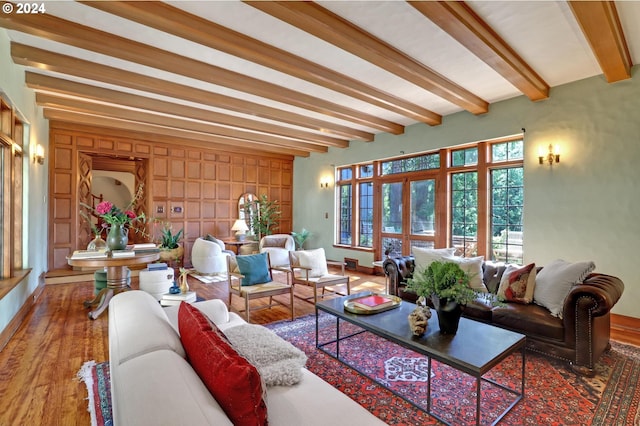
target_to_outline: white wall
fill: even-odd
[[[547,101],[532,102],[523,96],[491,105],[489,113],[479,117],[465,112],[445,117],[442,125],[433,127],[421,124],[407,127],[404,135],[380,134],[374,142],[352,142],[347,149],[331,148],[328,154],[313,154],[307,158],[296,158],[294,165],[294,230],[305,228],[314,233],[307,248],[324,246],[331,259],[354,258],[367,267],[374,260],[371,253],[332,247],[334,233],[335,211],[334,188],[320,189],[320,176],[333,173],[332,163],[336,166],[400,155],[400,151],[412,153],[515,134],[526,127],[525,148],[525,261],[544,265],[559,257],[571,261],[594,260],[598,271],[620,277],[625,282],[625,292],[612,312],[640,319],[640,287],[634,265],[640,248],[640,103],[640,65],[633,68],[633,79],[610,85],[600,76],[553,88]],[[561,162],[553,167],[539,165],[537,160],[538,146],[547,147],[551,143],[561,146]]]
[[[35,103],[35,95],[33,91],[26,88],[23,68],[14,65],[10,55],[9,39],[6,30],[0,28],[0,89],[9,99],[13,106],[17,108],[30,125],[30,141],[25,147],[24,164],[25,168],[24,177],[25,190],[24,210],[23,214],[26,226],[24,238],[25,244],[25,268],[32,268],[29,278],[16,287],[0,301],[0,332],[2,332],[34,291],[47,267],[47,215],[42,213],[47,212],[48,196],[47,186],[48,172],[48,164],[46,160],[44,165],[34,164],[30,159],[32,151],[36,144],[41,144],[45,150],[45,157],[49,158],[48,141],[48,121],[43,118],[42,111]]]

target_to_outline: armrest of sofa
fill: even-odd
[[[404,256],[400,257],[388,257],[383,263],[383,270],[389,281],[389,294],[400,296],[399,291],[399,287],[403,287],[408,279],[411,278],[414,270],[414,256]]]
[[[565,337],[565,342],[571,347],[575,348],[575,358],[573,368],[582,374],[592,375],[594,371],[594,365],[600,354],[610,346],[610,321],[609,312],[622,295],[624,288],[623,282],[617,277],[592,272],[582,283],[574,285],[565,299],[563,310],[563,321]]]
[[[597,273],[592,273],[585,279],[583,283],[577,284],[572,288],[565,300],[563,310],[563,318],[573,320],[580,309],[588,309],[591,316],[601,316],[607,314],[617,302],[621,296],[624,290],[624,284],[619,278],[609,275]]]

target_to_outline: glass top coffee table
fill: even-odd
[[[424,335],[419,337],[413,336],[409,327],[408,316],[415,308],[415,304],[404,301],[397,308],[374,314],[355,314],[344,310],[344,301],[368,294],[362,293],[318,302],[316,306],[316,347],[362,374],[367,375],[358,366],[341,359],[340,346],[347,344],[349,339],[365,332],[369,332],[428,358],[427,395],[427,403],[425,407],[388,388],[392,392],[416,407],[446,423],[443,417],[437,413],[432,412],[431,378],[432,374],[432,360],[448,365],[475,378],[476,392],[476,424],[480,425],[481,413],[481,382],[489,383],[513,395],[514,399],[492,424],[499,422],[523,397],[525,389],[525,335],[466,318],[461,318],[458,332],[454,335],[440,334],[437,316],[434,311]],[[513,389],[484,376],[488,372],[518,350],[521,354],[520,388]],[[320,330],[319,311],[325,312],[335,317],[335,339],[320,342]],[[358,327],[350,330],[341,332],[341,322],[347,322]]]

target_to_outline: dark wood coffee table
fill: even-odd
[[[432,359],[452,367],[474,377],[476,381],[476,424],[480,425],[481,411],[481,382],[490,383],[514,395],[514,400],[497,418],[492,424],[498,423],[523,397],[525,389],[525,336],[521,334],[470,319],[461,318],[457,335],[442,335],[439,330],[437,315],[434,310],[425,335],[418,337],[413,336],[410,330],[407,317],[415,309],[416,305],[405,301],[397,308],[376,314],[366,315],[353,314],[344,310],[344,301],[350,298],[359,297],[368,293],[363,293],[319,302],[316,305],[316,347],[326,353],[366,376],[357,366],[348,363],[340,357],[340,343],[366,331],[428,357],[427,402],[426,408],[389,389],[393,393],[418,408],[446,423],[442,417],[432,412],[431,401],[431,365]],[[522,365],[520,389],[512,389],[483,376],[502,361],[520,349]],[[336,317],[336,338],[326,342],[319,342],[319,327],[318,316],[320,310]],[[346,335],[340,335],[340,321],[345,321],[363,329]],[[324,348],[328,345],[334,345],[336,351],[330,351]]]

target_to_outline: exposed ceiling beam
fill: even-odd
[[[28,87],[41,92],[53,93],[104,102],[141,109],[228,126],[238,129],[245,129],[298,140],[302,142],[313,143],[321,145],[344,148],[348,147],[348,141],[295,129],[221,113],[160,100],[80,83],[35,73],[28,71],[25,76],[25,82]]]
[[[631,69],[632,63],[631,58],[614,1],[569,1],[568,3],[590,46],[606,78],[609,83],[631,78]]]
[[[549,97],[549,86],[509,45],[464,2],[456,1],[410,1],[409,4],[419,11],[464,46],[527,96],[534,101],[545,99]]]
[[[309,153],[305,151],[288,148],[277,147],[272,145],[263,145],[258,147],[254,144],[244,144],[240,142],[234,142],[217,136],[184,130],[176,129],[130,121],[92,115],[75,112],[57,110],[52,108],[44,108],[44,117],[49,120],[55,120],[86,125],[105,127],[110,127],[118,129],[154,134],[158,134],[197,141],[201,143],[199,146],[203,146],[211,148],[214,144],[216,148],[225,149],[228,147],[235,149],[241,148],[297,156],[308,157]]]
[[[210,134],[233,143],[242,143],[249,147],[255,147],[266,144],[312,152],[327,152],[327,147],[252,132],[230,128],[222,126],[187,120],[130,109],[124,108],[118,106],[92,102],[59,96],[51,94],[37,93],[36,98],[36,103],[44,107],[61,110],[125,120],[177,129]]]
[[[15,63],[88,79],[185,100],[219,108],[225,108],[236,112],[282,122],[310,129],[321,133],[369,141],[373,141],[373,134],[359,130],[262,105],[229,97],[184,85],[131,72],[95,63],[12,42],[11,47],[12,58]]]
[[[202,81],[236,90],[322,114],[359,125],[394,134],[403,134],[404,126],[366,113],[280,86],[184,56],[88,27],[47,14],[26,15],[18,14],[2,14],[0,18],[0,26],[53,40],[91,51]]]
[[[258,9],[347,51],[409,81],[474,114],[482,114],[488,112],[488,102],[454,83],[390,45],[321,6],[312,2],[290,1],[281,2],[273,1],[246,1],[246,3]]]
[[[360,81],[255,39],[162,2],[141,2],[83,1],[82,3],[118,16],[244,59],[279,71],[352,97],[424,123],[435,125],[441,124],[442,116],[424,108],[365,84]]]

